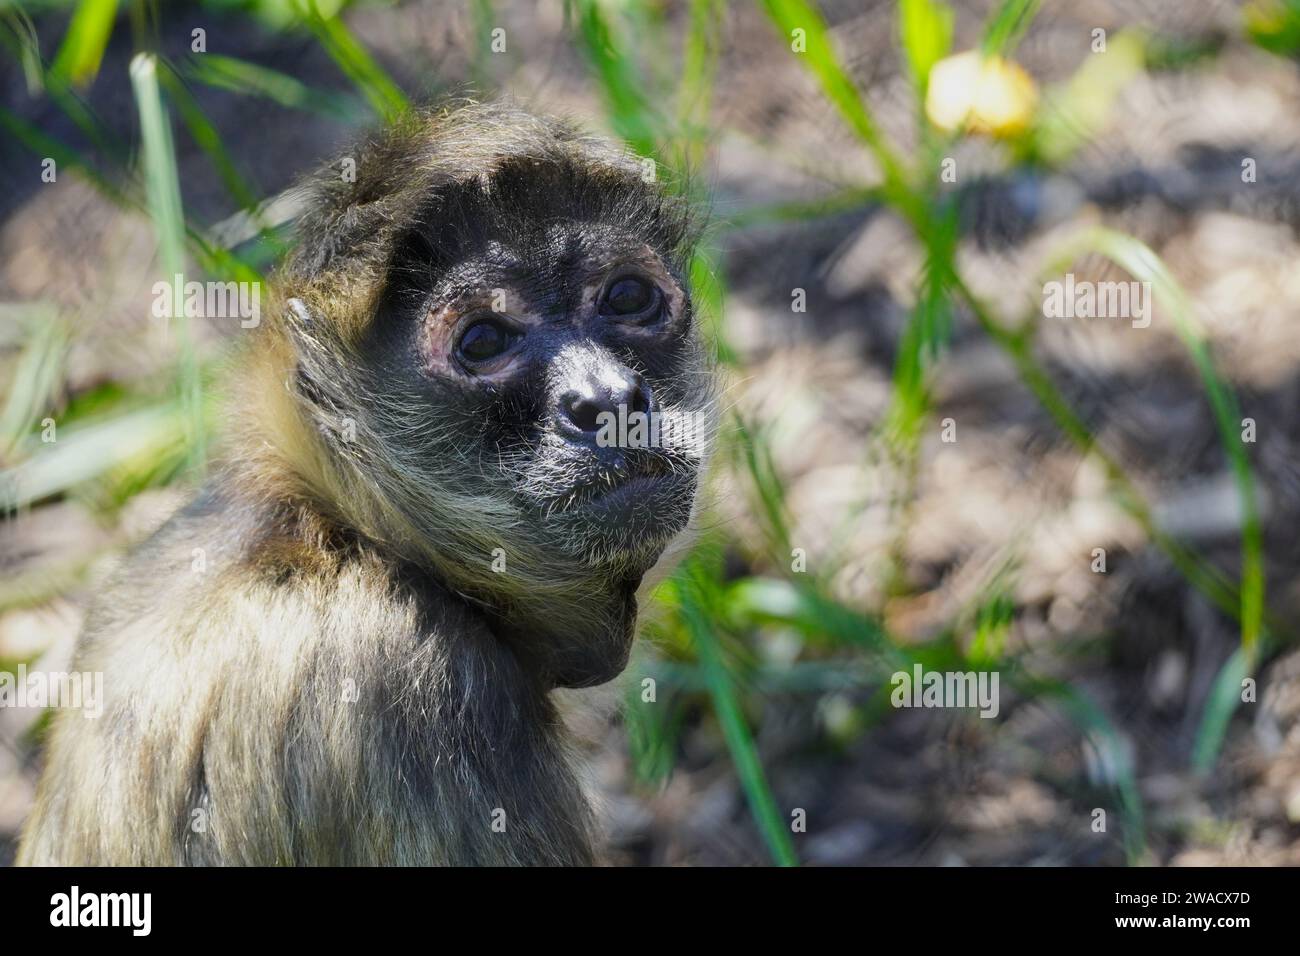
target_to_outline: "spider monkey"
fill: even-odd
[[[503,104],[456,103],[416,113],[307,179],[295,245],[272,284],[271,308],[232,359],[223,454],[203,489],[125,562],[91,611],[77,648],[76,669],[104,673],[104,714],[94,721],[66,711],[55,720],[36,803],[18,854],[21,864],[258,865],[588,864],[596,860],[594,820],[550,692],[608,682],[625,667],[637,620],[637,593],[668,564],[692,526],[716,417],[712,378],[684,274],[696,232],[687,202],[644,174],[640,160],[568,123]],[[611,415],[662,420],[654,442],[610,440]]]

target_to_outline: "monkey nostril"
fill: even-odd
[[[605,422],[602,416],[609,415],[615,423],[633,413],[647,414],[652,410],[653,400],[651,390],[640,374],[625,369],[623,374],[611,384],[608,379],[603,382],[593,377],[580,388],[570,388],[561,395],[557,403],[558,416],[562,426],[577,429],[580,433],[591,434],[599,432]]]
[[[624,405],[629,413],[636,412],[647,415],[652,409],[652,398],[649,386],[639,373],[631,373],[624,381],[621,393],[616,399],[616,404]]]
[[[588,433],[598,432],[600,426],[599,414],[603,411],[612,411],[612,409],[604,408],[601,403],[577,391],[568,391],[560,399],[559,408],[564,418],[581,432]]]

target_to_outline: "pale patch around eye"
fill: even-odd
[[[583,286],[582,307],[584,312],[595,315],[598,311],[601,297],[606,291],[612,279],[617,280],[625,277],[645,279],[658,289],[663,298],[663,310],[668,324],[674,324],[683,314],[685,302],[685,293],[659,258],[648,247],[639,255],[620,259],[603,268],[598,278]]]
[[[459,337],[475,317],[500,316],[504,325],[521,328],[540,322],[539,317],[528,311],[527,303],[516,291],[507,287],[497,287],[463,292],[436,302],[426,313],[418,341],[424,371],[434,374],[466,374],[455,355]],[[489,377],[508,369],[510,362],[504,362],[501,368],[479,373],[477,377]]]

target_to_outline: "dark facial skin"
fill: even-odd
[[[484,489],[511,496],[550,546],[598,564],[616,564],[637,574],[652,565],[664,543],[687,524],[695,488],[697,459],[685,443],[692,438],[670,422],[698,409],[695,377],[685,371],[697,362],[690,301],[676,269],[643,240],[613,224],[554,220],[483,238],[445,267],[434,261],[421,271],[419,238],[405,251],[405,270],[383,318],[385,366],[404,381],[413,398],[456,410],[457,434],[430,441],[431,455],[443,444],[476,447]],[[653,447],[626,441],[608,424],[635,413],[662,423]]]

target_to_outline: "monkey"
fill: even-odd
[[[304,179],[293,246],[271,280],[262,322],[236,346],[226,381],[221,452],[197,494],[122,563],[89,611],[75,651],[76,669],[104,674],[103,714],[92,721],[70,710],[56,714],[17,862],[30,865],[584,865],[599,862],[597,816],[554,699],[557,688],[588,688],[614,679],[628,664],[641,599],[690,542],[717,423],[713,364],[687,281],[699,220],[683,190],[669,188],[631,152],[565,121],[506,102],[456,101],[417,110]],[[607,427],[619,417],[661,421],[654,443]]]

